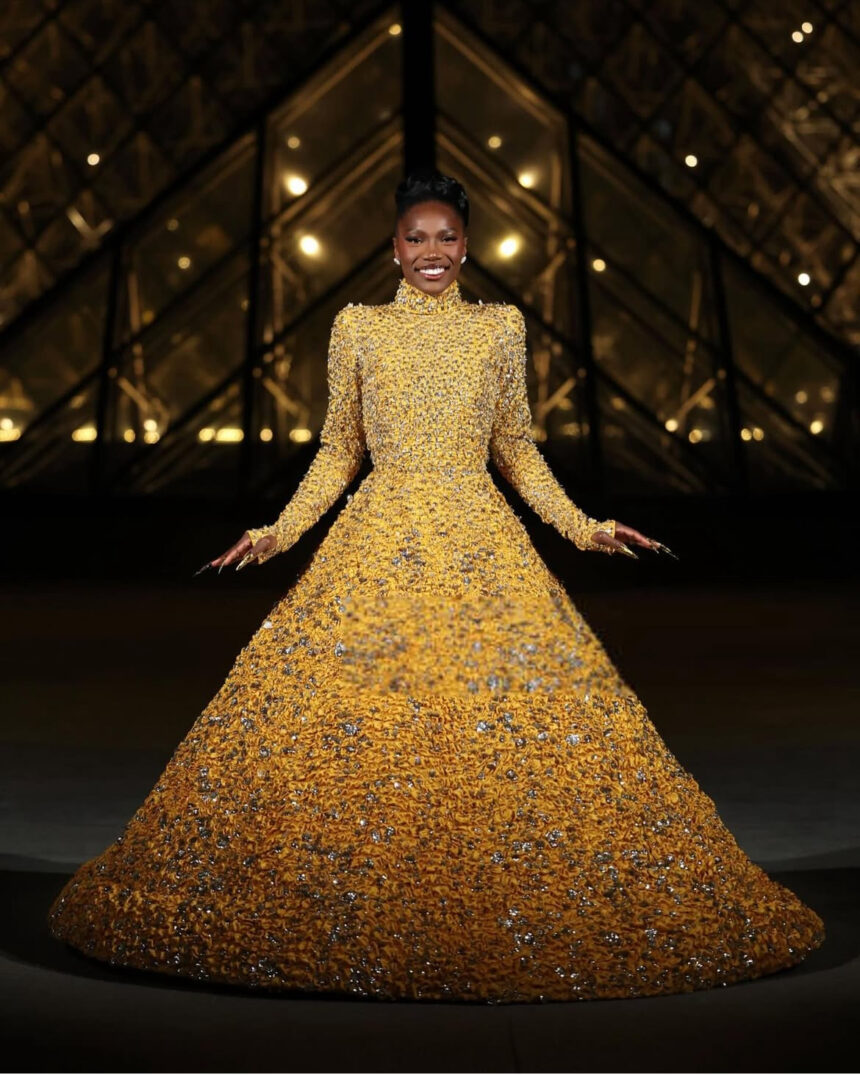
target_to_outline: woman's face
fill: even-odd
[[[467,240],[459,213],[449,204],[438,201],[427,201],[411,207],[399,218],[394,238],[394,257],[399,258],[404,278],[415,287],[430,294],[437,294],[450,285],[460,272],[462,258],[466,252]],[[423,270],[436,269],[436,273]]]

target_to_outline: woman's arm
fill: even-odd
[[[573,541],[578,549],[613,552],[613,546],[592,541],[592,535],[601,531],[615,537],[615,519],[599,521],[588,516],[571,501],[543,458],[531,434],[531,416],[526,389],[526,328],[523,314],[517,306],[507,305],[501,309],[502,384],[495,413],[490,445],[491,458],[505,478],[543,520],[555,526],[563,536]]]
[[[329,395],[327,411],[320,437],[320,447],[302,481],[276,521],[268,527],[254,528],[247,531],[252,543],[269,534],[275,538],[275,545],[256,557],[258,563],[263,563],[278,553],[285,551],[331,507],[359,470],[366,448],[361,411],[361,393],[357,357],[350,330],[349,306],[336,313],[332,326],[328,355],[328,377]]]

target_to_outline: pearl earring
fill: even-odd
[[[463,255],[463,257],[461,257],[461,264],[465,262],[466,260],[466,255]]]
[[[400,264],[400,260],[396,257],[393,258],[394,262],[399,265]]]

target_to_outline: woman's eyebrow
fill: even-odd
[[[448,227],[445,227],[438,229],[437,234],[440,234],[444,232],[456,232],[456,228],[452,226]],[[420,228],[416,227],[412,227],[407,229],[407,234],[410,234],[416,232],[424,234],[424,230]]]

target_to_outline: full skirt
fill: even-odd
[[[374,470],[349,500],[289,591],[278,600],[175,752],[149,795],[110,848],[81,866],[55,899],[48,918],[54,936],[109,964],[261,989],[491,1002],[616,998],[691,991],[753,978],[795,965],[824,940],[821,918],[746,857],[691,774],[679,764],[558,580],[538,556],[522,523],[486,473],[450,467],[430,471]]]

